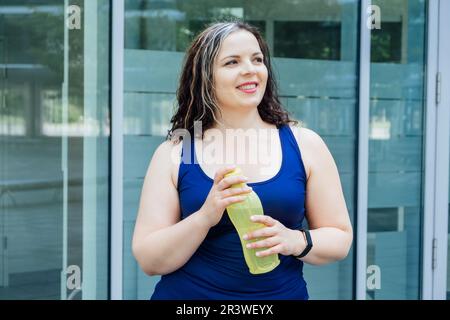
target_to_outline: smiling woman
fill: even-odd
[[[312,131],[297,126],[280,104],[271,66],[268,47],[256,28],[242,22],[215,23],[198,35],[187,52],[177,93],[178,108],[171,121],[172,127],[165,141],[155,151],[145,178],[133,238],[133,253],[143,271],[149,275],[162,275],[151,299],[289,299],[304,300],[310,298],[302,272],[304,262],[312,264],[324,264],[345,258],[352,244],[352,230],[336,166],[331,155],[322,139]],[[242,240],[251,241],[249,249],[259,257],[279,254],[280,264],[270,272],[254,275],[250,273],[245,261],[240,238],[226,212],[227,207],[245,200],[251,192],[257,193],[265,215],[255,215],[250,220],[258,227],[247,231]],[[250,146],[272,150],[268,158],[257,155],[256,164],[248,161],[254,149],[234,144],[234,137],[244,137],[249,130],[257,132],[250,140]],[[243,161],[217,156],[213,164],[203,162],[203,140],[226,156],[230,154],[244,155]],[[245,176],[241,174],[227,176],[238,164]],[[305,217],[311,230],[301,230]],[[194,122],[200,122],[203,131],[198,134]],[[168,161],[174,153],[178,155],[178,161]],[[271,139],[260,139],[268,133]]]
[[[268,76],[268,72],[263,59],[263,53],[260,51],[258,42],[253,34],[245,30],[239,30],[231,34],[225,39],[215,64],[214,81],[216,89],[217,101],[221,108],[229,108],[246,112],[245,108],[252,108],[256,111],[255,105],[257,106],[264,96]],[[233,119],[223,119],[227,122],[234,123]]]
[[[171,120],[173,124],[168,136],[169,139],[178,128],[186,129],[193,135],[194,121],[201,121],[204,132],[213,127],[218,126],[222,128],[255,128],[255,123],[260,127],[267,127],[267,123],[277,126],[291,122],[298,123],[290,119],[286,111],[282,108],[278,97],[277,88],[272,71],[268,46],[256,28],[242,22],[217,24],[201,32],[188,49],[177,92],[178,109]],[[243,112],[250,112],[251,117],[241,118]],[[248,123],[235,125],[239,119],[244,119]],[[232,114],[224,111],[233,110]],[[257,88],[252,87],[255,83]]]

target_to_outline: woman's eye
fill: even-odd
[[[258,56],[255,60],[259,63],[262,63],[263,62],[263,58],[259,57]]]
[[[235,60],[230,60],[232,61],[228,61],[225,65],[229,65],[237,63],[237,61]]]

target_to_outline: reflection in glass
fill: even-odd
[[[425,48],[425,0],[410,0],[380,1],[371,2],[380,7],[383,17],[380,29],[371,29],[371,66],[369,148],[369,175],[367,268],[378,267],[380,279],[379,285],[367,285],[367,299],[420,299],[420,291],[421,219],[423,210],[422,195],[422,179],[423,125]],[[369,273],[372,281],[375,274]]]
[[[64,0],[29,1],[23,0],[2,0],[0,6],[0,236],[0,299],[107,299],[108,273],[108,173],[109,125],[108,121],[109,69],[108,53],[109,47],[109,1],[69,1],[85,12],[81,29],[65,30]]]

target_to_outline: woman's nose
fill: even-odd
[[[250,61],[247,61],[243,63],[242,72],[243,74],[247,74],[249,73],[251,74],[256,73],[256,68],[254,64]]]

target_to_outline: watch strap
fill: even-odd
[[[305,257],[309,252],[312,249],[313,245],[309,230],[304,229],[300,229],[300,231],[304,234],[307,244],[305,248],[300,254],[296,256],[294,255],[297,259]]]

